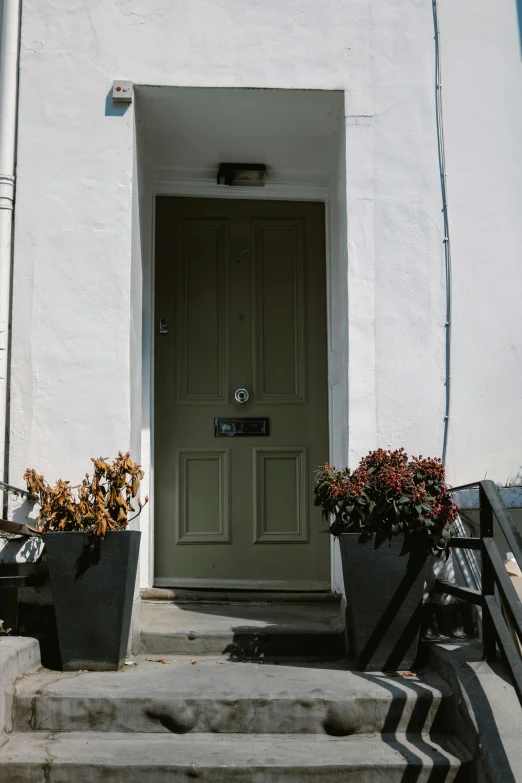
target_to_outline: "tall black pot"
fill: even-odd
[[[350,655],[355,661],[358,669],[365,671],[410,670],[417,654],[427,562],[426,551],[414,551],[409,555],[400,556],[403,544],[403,537],[393,538],[390,545],[386,541],[376,550],[372,541],[362,545],[358,543],[359,533],[345,533],[340,536],[340,541],[347,606],[347,626]]]
[[[81,532],[52,532],[43,534],[49,570],[63,670],[117,670],[123,665],[128,645],[141,533],[137,531],[110,531],[97,549],[90,551],[89,536]]]

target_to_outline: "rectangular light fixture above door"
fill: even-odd
[[[265,182],[267,170],[264,164],[226,163],[221,163],[218,169],[217,180],[217,184],[223,184],[229,186],[253,186],[260,187],[265,185]]]

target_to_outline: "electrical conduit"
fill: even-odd
[[[12,246],[14,207],[18,80],[18,68],[20,29],[21,0],[3,0],[2,26],[0,48],[0,481],[5,479],[7,433],[8,367]]]

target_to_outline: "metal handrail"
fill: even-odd
[[[21,536],[26,537],[31,537],[35,535],[34,529],[32,530],[23,522],[16,522],[0,518],[0,538],[5,538],[6,536],[1,534],[13,537]],[[38,501],[36,497],[26,490],[14,486],[0,481],[0,493],[5,493],[24,498],[34,503]]]
[[[33,501],[38,499],[28,491],[0,481],[0,492],[5,492],[17,496],[24,497]]]
[[[522,536],[515,526],[507,509],[503,502],[498,488],[493,481],[483,481],[480,486],[482,492],[486,498],[499,525],[511,548],[515,560],[520,568],[522,568]]]
[[[506,613],[520,645],[522,642],[522,604],[508,575],[493,536],[494,517],[497,519],[500,529],[508,542],[516,562],[522,569],[522,538],[503,502],[498,488],[492,480],[485,480],[451,489],[451,492],[478,486],[480,502],[480,537],[455,537],[450,540],[449,546],[453,548],[476,550],[481,552],[481,583],[480,590],[465,587],[443,580],[436,580],[435,591],[452,595],[482,608],[482,633],[484,660],[494,661],[497,654],[497,644],[507,664],[516,693],[522,706],[522,656],[502,611]],[[500,598],[500,603],[496,596],[496,590]]]
[[[449,490],[452,493],[463,490],[470,489],[476,487],[480,485],[480,481],[476,481],[478,482],[467,483],[469,484],[460,485],[456,487],[450,487]]]

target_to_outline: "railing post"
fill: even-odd
[[[482,594],[484,599],[487,596],[494,596],[495,590],[494,572],[488,556],[484,546],[484,539],[489,538],[493,539],[493,512],[492,508],[481,483],[479,487],[480,521],[480,535],[482,543],[481,558]],[[483,638],[483,647],[484,659],[487,661],[493,661],[496,656],[496,638],[494,626],[485,600],[483,606],[482,632]]]

